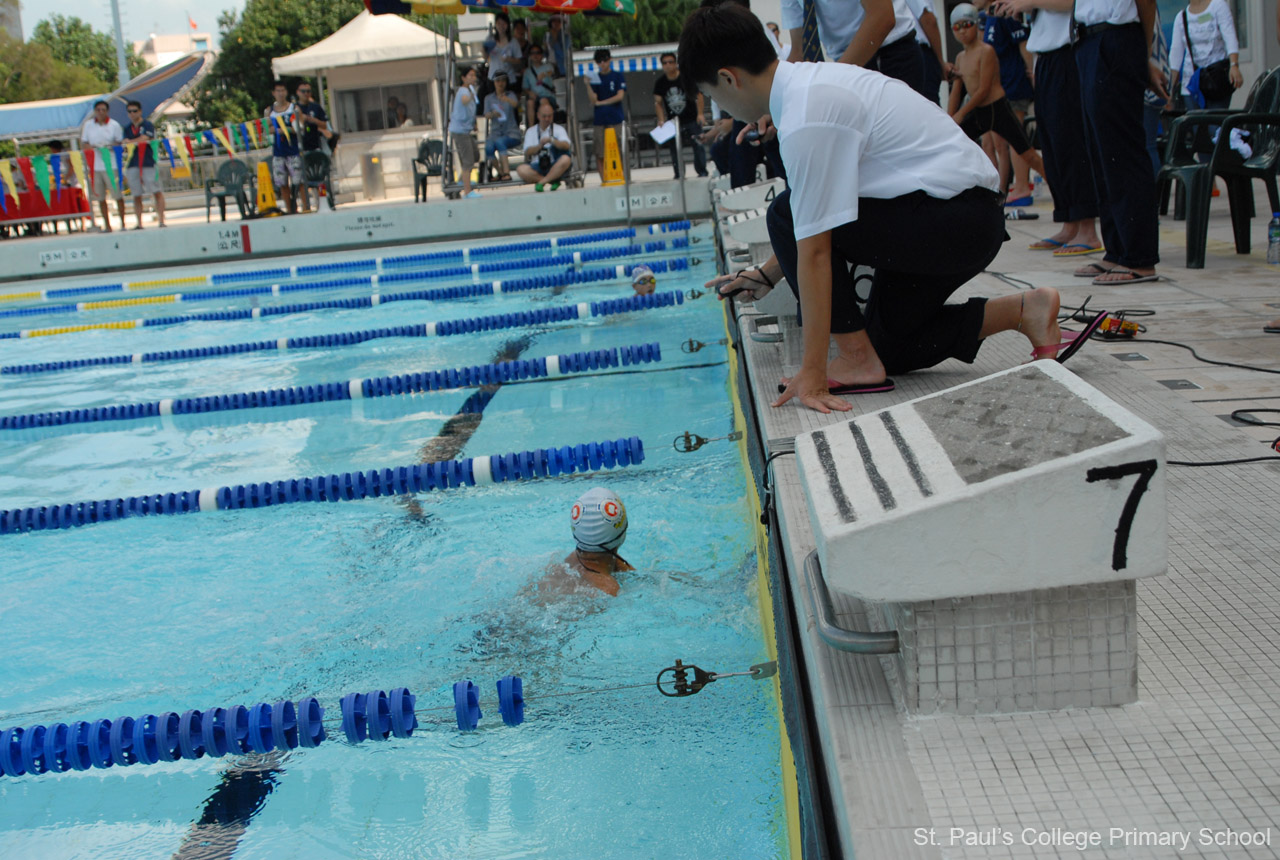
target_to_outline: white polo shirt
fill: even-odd
[[[1075,0],[1075,20],[1081,24],[1088,26],[1104,23],[1119,25],[1140,21],[1136,0]]]
[[[123,130],[121,126],[116,120],[109,118],[105,124],[99,124],[92,116],[84,126],[80,135],[82,143],[89,148],[109,147],[123,142]],[[100,157],[94,159],[94,172],[103,172],[106,168],[104,160]]]
[[[914,19],[913,23],[917,42],[922,45],[929,46],[928,36],[919,18],[927,11],[936,15],[933,8],[933,0],[905,0],[906,4]]]
[[[1037,11],[1031,27],[1030,35],[1026,43],[1027,51],[1034,53],[1046,53],[1065,47],[1070,43],[1071,31],[1073,24],[1071,11],[1053,11],[1041,9]]]
[[[861,0],[814,0],[820,40],[828,61],[837,61],[850,44],[862,23],[865,13]],[[905,0],[893,0],[895,19],[893,28],[885,38],[883,44],[890,44],[913,32],[915,19]],[[803,0],[781,0],[781,27],[787,30],[802,29],[804,24]]]
[[[537,147],[541,138],[546,134],[539,125],[535,124],[528,128],[524,138],[523,147],[526,150]],[[553,123],[550,130],[551,137],[555,140],[571,143],[570,139],[567,134],[563,126]]]
[[[901,82],[861,67],[835,63],[778,63],[770,94],[770,107],[791,192],[790,200],[797,241],[857,220],[859,197],[888,199],[919,191],[939,199],[950,199],[973,187],[1000,188],[999,176],[987,156],[946,113]]]

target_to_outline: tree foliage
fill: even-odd
[[[219,14],[218,25],[221,36],[221,48],[213,67],[192,98],[197,122],[216,125],[258,116],[271,99],[272,73],[270,60],[294,53],[326,38],[356,16],[364,8],[360,0],[248,0],[241,15],[230,9]],[[286,81],[292,91],[296,78]]]
[[[114,38],[111,34],[97,31],[89,24],[76,16],[68,17],[55,13],[35,26],[30,42],[47,46],[55,60],[88,70],[98,79],[115,84],[118,79],[118,65]],[[131,45],[126,45],[126,62],[130,76],[134,78],[147,69],[146,64]]]
[[[46,45],[33,41],[24,44],[13,40],[0,32],[0,103],[5,104],[82,95],[97,95],[109,92],[111,87],[87,68],[58,61]]]
[[[678,41],[685,19],[699,4],[700,0],[636,0],[637,15],[633,18],[623,15],[572,15],[571,28],[572,41],[575,49],[605,45],[638,45]]]

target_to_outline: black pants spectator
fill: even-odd
[[[916,42],[921,55],[922,69],[922,86],[920,91],[923,96],[935,104],[939,103],[939,96],[942,79],[942,68],[935,53],[930,45]]]
[[[1149,46],[1145,44],[1141,25],[1137,22],[1088,34],[1076,44],[1075,55],[1080,86],[1083,126],[1091,164],[1106,261],[1126,267],[1150,268],[1159,262],[1156,193],[1145,144],[1143,121],[1143,92],[1147,84]]]
[[[701,129],[696,122],[682,124],[679,136],[683,143],[691,144],[693,152],[693,162],[696,175],[702,177],[707,175],[706,154],[704,147],[698,139],[701,133]],[[677,137],[673,137],[665,146],[669,151],[671,155],[676,178],[680,178],[682,173],[681,169],[682,165],[677,165],[677,157],[676,153]]]
[[[1080,85],[1072,47],[1066,46],[1057,50],[1038,54],[1035,65],[1035,105],[1039,142],[1054,203],[1053,221],[1058,222],[1071,222],[1098,217],[1098,209],[1087,145],[1081,122]]]
[[[972,363],[979,349],[985,299],[973,298],[962,304],[946,304],[946,300],[994,259],[1006,237],[1001,197],[989,189],[973,188],[948,201],[917,192],[892,199],[860,198],[858,220],[832,230],[832,333],[866,330],[888,372],[894,374],[933,366],[950,357]],[[768,208],[767,223],[773,250],[793,291],[797,291],[797,249],[788,191],[779,194]],[[857,305],[851,267],[860,264],[876,268],[865,315]]]
[[[891,43],[883,45],[868,61],[867,67],[876,70],[885,75],[902,81],[918,92],[922,92],[924,85],[924,72],[922,59],[913,32]]]

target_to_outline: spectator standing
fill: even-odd
[[[622,103],[626,96],[626,82],[623,75],[611,67],[611,51],[606,48],[600,48],[593,54],[598,71],[588,81],[588,95],[594,110],[593,120],[594,130],[592,138],[597,166],[603,180],[603,171],[606,129],[613,129],[621,153],[623,142],[625,111]],[[625,159],[621,159],[624,171],[629,171]]]
[[[80,137],[85,148],[112,147],[123,142],[123,130],[119,123],[110,117],[108,103],[100,100],[94,103],[92,115],[82,128]],[[112,232],[107,201],[108,194],[117,200],[122,229],[127,229],[126,212],[123,197],[123,187],[124,177],[117,177],[116,187],[112,187],[107,175],[107,165],[100,152],[94,162],[91,192],[92,198],[99,201],[105,232]]]
[[[557,14],[551,16],[548,21],[548,28],[544,37],[546,57],[556,66],[556,77],[565,77],[567,73],[565,38],[563,27],[563,17]]]
[[[494,17],[494,36],[485,42],[488,67],[489,90],[491,90],[493,80],[500,74],[505,74],[508,79],[508,85],[513,77],[522,73],[522,55],[520,45],[512,38],[510,17],[504,12],[499,12]]]
[[[527,103],[527,125],[533,125],[536,121],[536,110],[539,98],[548,98],[554,107],[557,107],[554,89],[555,65],[546,59],[546,53],[541,46],[534,44],[530,46],[529,63],[524,73],[523,88]]]
[[[511,179],[508,155],[508,148],[520,145],[519,126],[519,99],[517,95],[509,91],[506,74],[500,74],[493,79],[495,90],[484,98],[484,115],[488,121],[485,149],[487,169],[489,161],[497,157],[499,161],[499,180],[506,181]]]
[[[450,137],[459,161],[463,197],[472,199],[481,197],[480,193],[472,189],[471,172],[478,158],[477,146],[473,134],[476,122],[477,97],[476,86],[478,76],[475,67],[470,67],[461,74],[461,85],[455,95],[448,127]]]
[[[1079,84],[1071,41],[1073,22],[1070,11],[1041,10],[1036,12],[1027,46],[1034,54],[1036,120],[1046,179],[1054,201],[1053,220],[1062,226],[1054,235],[1030,244],[1030,250],[1051,250],[1057,257],[1098,252],[1103,247],[1096,231],[1097,201],[1082,127]]]
[[[783,43],[781,40],[781,33],[779,25],[775,22],[770,21],[766,23],[766,29],[771,37],[771,41],[775,44],[779,59],[786,59],[790,54],[791,47],[789,43]]]
[[[150,143],[155,137],[155,126],[143,117],[141,103],[135,100],[127,102],[127,112],[131,124],[124,130],[123,142],[135,145],[126,168],[126,173],[133,200],[136,219],[136,230],[142,230],[143,197],[149,193],[153,196],[158,224],[163,229],[165,225],[164,196],[156,176],[156,166]]]
[[[1075,47],[1085,137],[1091,162],[1105,254],[1102,263],[1091,263],[1076,271],[1079,277],[1093,276],[1094,285],[1124,285],[1158,280],[1155,267],[1159,260],[1155,182],[1146,150],[1143,123],[1143,92],[1149,85],[1167,100],[1166,84],[1159,68],[1149,60],[1156,9],[1155,0],[1074,0],[1074,16],[1078,38]],[[1018,13],[1035,7],[1063,11],[1073,8],[1072,0],[1000,0],[999,6]]]
[[[1029,31],[1019,15],[1005,15],[994,9],[987,11],[982,21],[983,41],[993,47],[999,60],[1000,83],[1019,124],[1023,122],[1034,98],[1031,73],[1034,62],[1026,46]],[[1028,161],[1016,153],[1010,154],[1009,140],[997,133],[989,142],[995,154],[1003,183],[1008,190],[1006,206],[1024,206],[1033,203]],[[976,0],[975,5],[981,14],[990,4],[990,0]]]
[[[552,191],[558,189],[561,177],[571,166],[571,143],[563,126],[554,123],[554,110],[548,101],[541,101],[537,110],[537,123],[528,129],[523,142],[525,162],[517,167],[517,173],[525,182],[535,184],[535,191],[542,192],[548,182]]]
[[[866,67],[902,81],[918,92],[923,88],[923,69],[915,38],[915,18],[905,0],[812,0],[817,18],[819,38],[828,60]],[[804,0],[782,0],[782,24],[790,31],[791,45],[790,62],[801,61],[804,18]]]
[[[272,178],[273,184],[283,200],[288,213],[297,212],[293,191],[302,178],[300,148],[296,107],[288,98],[287,86],[281,81],[276,81],[273,87],[273,102],[264,112],[264,120],[273,133]],[[309,200],[303,195],[304,211],[309,211]]]
[[[302,152],[318,151],[322,148],[321,139],[327,140],[331,148],[336,144],[336,135],[329,129],[327,113],[320,103],[312,99],[312,89],[310,84],[304,82],[298,85],[296,92],[297,118],[301,128],[301,148]]]
[[[523,72],[527,65],[532,45],[529,35],[528,24],[525,19],[517,19],[512,24],[512,38],[520,50],[521,60],[520,67],[509,78],[509,89],[518,95],[522,95],[523,85]]]
[[[682,178],[682,167],[677,156],[677,148],[686,141],[692,144],[695,172],[700,177],[707,177],[706,154],[700,140],[701,128],[705,120],[704,96],[680,72],[675,53],[666,52],[659,56],[663,73],[655,82],[653,92],[656,115],[660,125],[670,119],[676,121],[677,133],[666,145],[671,152],[677,179]]]
[[[940,95],[940,87],[946,71],[950,64],[945,61],[939,27],[934,8],[934,0],[907,0],[907,5],[914,18],[916,40],[922,64],[921,94],[931,102],[938,103]]]
[[[1162,162],[1162,153],[1159,152],[1158,139],[1165,109],[1169,106],[1169,101],[1148,86],[1144,93],[1144,128],[1147,151],[1153,166],[1153,174],[1158,175]],[[1164,80],[1170,80],[1171,75],[1169,47],[1164,34],[1158,7],[1157,6],[1152,34],[1151,62],[1160,69],[1160,74]],[[1215,184],[1213,193],[1216,197],[1218,192]],[[1176,92],[1171,83],[1170,93]]]
[[[1171,72],[1170,91],[1181,85],[1181,94],[1191,96],[1188,84],[1197,68],[1203,70],[1224,60],[1229,62],[1228,79],[1232,90],[1225,93],[1204,94],[1206,109],[1223,110],[1228,108],[1234,90],[1242,86],[1243,78],[1239,68],[1239,43],[1231,11],[1225,0],[1191,0],[1186,7],[1178,12],[1172,24],[1172,41],[1169,54]],[[1188,102],[1188,109],[1194,109],[1200,105]]]

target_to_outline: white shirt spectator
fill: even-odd
[[[1104,23],[1119,25],[1140,21],[1136,0],[1075,0],[1075,20],[1081,24],[1088,26]]]
[[[109,118],[105,124],[101,124],[91,117],[86,123],[82,129],[80,137],[83,145],[87,148],[94,148],[114,146],[123,142],[123,129],[117,121]],[[101,157],[95,157],[94,162],[94,172],[104,172],[107,166]]]
[[[525,135],[523,146],[525,150],[537,147],[542,137],[547,136],[548,132],[542,129],[540,125],[536,124],[529,127]],[[553,123],[550,130],[550,136],[555,140],[572,143],[563,126]]]
[[[932,46],[922,24],[919,18],[927,11],[936,14],[934,7],[934,0],[906,0],[907,5],[914,18],[916,40],[920,45]]]
[[[1047,53],[1066,46],[1070,43],[1073,24],[1071,11],[1053,11],[1041,9],[1037,11],[1031,27],[1030,35],[1026,44],[1027,50],[1033,53]]]
[[[939,199],[950,199],[973,187],[1000,188],[1000,178],[989,158],[947,115],[899,81],[856,66],[834,63],[778,63],[770,95],[770,106],[791,191],[791,205],[797,241],[857,220],[859,197],[889,199],[920,191]]]
[[[861,0],[814,0],[820,40],[828,61],[837,61],[850,44],[862,23],[865,13]],[[884,46],[890,44],[913,32],[915,19],[904,0],[893,0],[895,19],[893,28],[883,41]],[[802,29],[804,24],[803,0],[782,0],[780,26],[787,30]]]
[[[1170,67],[1179,71],[1183,94],[1190,94],[1186,85],[1194,73],[1194,66],[1203,67],[1227,58],[1229,54],[1239,53],[1239,44],[1234,21],[1226,0],[1212,0],[1200,14],[1192,13],[1188,19],[1186,7],[1177,13],[1172,26],[1172,41],[1170,49]],[[1186,35],[1189,30],[1191,38],[1191,51],[1187,50]]]

